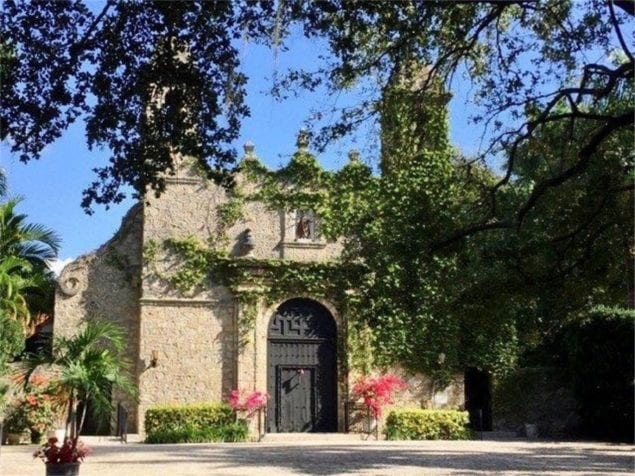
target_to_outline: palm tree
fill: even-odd
[[[66,425],[66,433],[72,440],[75,448],[85,420],[89,401],[96,416],[110,415],[113,410],[111,395],[114,387],[133,397],[137,392],[128,374],[130,364],[124,356],[125,344],[125,335],[121,327],[103,320],[93,320],[87,322],[81,331],[71,338],[55,338],[50,354],[41,353],[30,357],[23,364],[24,381],[28,382],[30,375],[38,369],[46,368],[51,376],[52,392],[63,402],[67,412]],[[81,415],[77,415],[78,408],[82,408]]]
[[[25,331],[28,325],[28,318],[30,314],[27,298],[30,290],[34,288],[39,284],[35,276],[30,276],[33,267],[27,260],[14,256],[8,256],[0,260],[0,310],[9,317],[21,323]]]
[[[0,310],[22,322],[26,331],[32,315],[49,311],[54,284],[54,278],[46,263],[57,256],[60,240],[56,233],[42,225],[28,223],[26,215],[16,213],[15,209],[21,201],[19,197],[0,204]]]

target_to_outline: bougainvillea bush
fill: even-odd
[[[258,391],[247,392],[242,390],[234,389],[230,394],[228,402],[232,409],[237,412],[244,412],[250,415],[263,408],[266,407],[269,396],[266,392]]]
[[[352,390],[353,397],[357,400],[361,399],[365,407],[372,413],[375,418],[381,416],[383,407],[393,403],[393,397],[395,393],[406,389],[407,385],[401,378],[393,374],[386,374],[377,377],[363,376],[357,381]]]
[[[39,375],[32,375],[25,386],[24,393],[15,397],[11,404],[9,412],[9,422],[17,432],[27,427],[31,432],[33,443],[40,443],[40,437],[53,428],[57,414],[56,410],[58,406],[50,393],[49,382],[46,377]],[[17,422],[21,422],[24,428],[17,428]]]

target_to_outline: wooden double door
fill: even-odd
[[[267,432],[337,432],[337,366],[336,327],[333,317],[327,309],[317,302],[307,299],[292,299],[281,305],[271,320],[268,332],[268,390],[270,398],[267,416]]]

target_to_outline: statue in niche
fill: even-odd
[[[296,227],[296,239],[313,239],[313,221],[311,215],[304,212],[299,212]]]

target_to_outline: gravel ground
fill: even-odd
[[[81,467],[80,476],[134,476],[247,475],[252,476],[271,475],[278,476],[303,474],[320,475],[436,475],[451,474],[474,475],[504,474],[517,475],[588,475],[635,474],[635,447],[631,445],[615,445],[603,443],[530,441],[440,441],[398,442],[315,439],[299,434],[294,441],[266,441],[259,443],[223,444],[152,445],[93,440],[90,444],[95,451]],[[30,458],[35,446],[3,446],[0,451],[0,476],[44,476],[44,467],[42,462]]]

